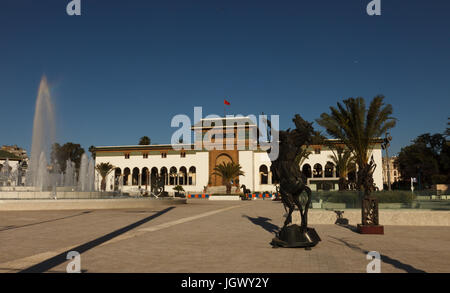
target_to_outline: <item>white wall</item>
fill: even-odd
[[[266,165],[268,169],[269,174],[270,172],[271,161],[267,152],[255,152],[253,153],[254,161],[253,167],[254,169],[254,174],[253,178],[254,182],[254,189],[251,191],[262,192],[267,191],[271,192],[275,192],[276,190],[275,185],[271,184],[260,184],[260,180],[259,169],[261,165]],[[269,176],[268,181],[268,183],[271,183],[271,176]]]
[[[167,158],[163,158],[159,155],[149,155],[147,160],[140,155],[130,155],[130,159],[125,159],[124,155],[116,156],[97,156],[96,160],[96,164],[103,162],[108,162],[116,167],[120,168],[123,174],[125,168],[129,168],[132,174],[133,168],[137,167],[141,171],[146,166],[151,173],[151,168],[156,167],[159,172],[162,167],[166,167],[169,173],[171,166],[176,167],[178,172],[181,166],[185,166],[188,172],[191,166],[196,167],[196,180],[195,185],[182,185],[187,192],[202,192],[204,186],[208,185],[209,173],[209,153],[206,151],[198,151],[193,154],[187,153],[185,158],[180,157],[180,154],[168,154]],[[239,162],[245,175],[239,177],[240,185],[244,184],[249,189],[253,192],[276,191],[275,186],[271,184],[260,185],[259,169],[262,164],[266,165],[270,173],[271,162],[267,152],[239,151]],[[331,150],[321,150],[320,154],[311,153],[302,165],[309,164],[313,170],[315,164],[320,163],[324,172],[326,163],[333,161],[328,157],[333,154]],[[374,160],[377,165],[374,175],[374,181],[377,187],[381,190],[383,189],[382,166],[382,156],[381,147],[377,146],[373,151]],[[107,179],[107,190],[111,190],[110,186],[113,182],[114,172],[111,172]],[[124,186],[124,191],[131,190],[137,190],[138,186]],[[99,190],[101,178],[97,175],[96,185]],[[169,192],[173,192],[173,186],[167,185],[165,190]],[[269,183],[271,183],[271,177],[269,177]]]
[[[374,181],[375,185],[380,189],[378,190],[383,190],[383,178],[382,153],[381,146],[377,145],[372,151],[373,156],[375,162],[377,166],[374,172]],[[329,156],[334,154],[331,150],[321,150],[320,154],[315,154],[314,152],[302,163],[301,168],[302,169],[304,164],[308,164],[311,166],[311,170],[314,170],[314,165],[318,163],[322,165],[322,170],[324,173],[326,162],[332,162],[332,160]],[[321,178],[313,178],[310,180],[319,179]]]
[[[130,155],[130,159],[127,159],[123,156],[96,156],[96,164],[104,162],[108,162],[117,168],[120,168],[123,175],[125,168],[129,168],[132,175],[132,173],[134,168],[138,168],[142,174],[142,168],[147,167],[150,173],[153,167],[157,167],[159,172],[162,167],[166,167],[169,173],[171,167],[176,167],[179,173],[180,167],[185,167],[189,173],[189,167],[195,166],[196,170],[196,176],[195,185],[183,185],[183,188],[188,192],[201,192],[208,183],[208,152],[197,152],[194,154],[187,153],[185,158],[180,157],[180,154],[168,154],[166,158],[162,158],[161,155],[149,155],[147,159],[144,159],[142,155]],[[114,171],[107,176],[107,191],[111,190],[110,186],[113,182],[114,178]],[[137,190],[138,186],[137,185],[124,186],[124,191],[131,190]],[[168,192],[173,192],[173,185],[166,185],[165,190]],[[100,177],[97,185],[99,186],[101,179]]]
[[[380,189],[378,190],[383,190],[383,170],[382,157],[382,153],[381,146],[380,146],[376,148],[372,152],[376,166],[373,177],[374,177],[374,181],[375,185]]]
[[[253,166],[253,151],[239,151],[239,163],[241,166],[244,173],[244,176],[239,176],[239,184],[241,185],[245,185],[247,189],[254,191]]]

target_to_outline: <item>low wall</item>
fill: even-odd
[[[450,226],[450,211],[418,210],[414,209],[404,210],[398,210],[391,209],[387,210],[379,210],[379,217],[380,225],[394,225],[417,226]],[[308,212],[308,224],[333,224],[336,222],[337,216],[334,211],[324,210],[318,210],[310,209]],[[355,226],[361,222],[361,209],[343,209],[344,213],[342,217],[349,220],[349,224]],[[300,224],[300,216],[298,211],[294,211],[292,219],[293,223]]]
[[[169,206],[181,204],[186,204],[186,199],[174,198],[162,198],[158,199],[152,198],[134,198],[130,199],[126,198],[119,198],[117,199],[63,199],[59,200],[49,199],[44,200],[40,199],[34,200],[0,200],[0,211],[16,211],[39,210],[80,210],[91,209],[135,209],[152,208],[160,206]]]
[[[210,195],[209,198],[209,200],[241,200],[239,195]]]

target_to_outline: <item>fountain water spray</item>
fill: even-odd
[[[33,124],[33,129],[31,155],[27,175],[27,185],[31,186],[35,186],[41,189],[45,187],[48,170],[47,169],[48,163],[46,159],[46,154],[50,147],[55,141],[55,119],[54,110],[46,77],[43,76],[40,83],[35,108],[35,114]]]

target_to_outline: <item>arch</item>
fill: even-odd
[[[123,185],[129,185],[130,181],[129,180],[129,176],[131,173],[130,168],[126,167],[124,170],[123,183]]]
[[[216,158],[215,166],[219,165],[223,163],[232,163],[233,161],[233,160],[230,155],[229,155],[225,153],[221,153],[223,154],[219,154]]]
[[[195,166],[191,166],[189,169],[188,178],[188,185],[195,185],[196,183],[196,168]]]
[[[178,180],[177,168],[173,166],[170,168],[169,175],[169,185],[178,185]]]
[[[149,184],[151,184],[152,181],[153,183],[156,178],[158,174],[158,169],[156,167],[152,167],[154,168],[151,168],[150,176],[150,180]]]
[[[120,178],[122,174],[121,173],[121,169],[117,167],[116,169],[115,167],[114,176],[114,190],[117,190],[118,185],[120,185]]]
[[[324,177],[329,178],[335,177],[334,175],[335,167],[334,169],[334,164],[331,162],[327,162],[325,166],[324,175]]]
[[[139,183],[139,168],[135,167],[134,169],[133,167],[132,176],[132,185],[138,185]]]
[[[260,180],[260,184],[268,184],[268,167],[264,164],[260,166],[259,170]]]
[[[162,167],[160,171],[160,175],[162,178],[165,185],[168,185],[168,171],[166,167]]]
[[[141,185],[147,185],[149,184],[148,180],[149,182],[149,171],[147,167],[145,167],[142,169],[141,176]]]
[[[318,163],[314,165],[313,173],[313,177],[316,178],[322,178],[323,176],[323,169],[321,164]]]
[[[215,166],[221,165],[221,164],[225,163],[225,164],[229,163],[233,163],[233,160],[230,155],[229,155],[225,153],[220,153],[216,158],[215,162]],[[217,175],[212,175],[212,181],[213,185],[225,185],[226,183],[223,178]]]
[[[181,168],[180,166],[179,175],[179,184],[182,185],[187,185],[187,181],[188,177],[187,175],[187,171],[186,167],[182,166]]]
[[[310,165],[308,164],[304,164],[302,167],[302,173],[308,178],[312,178],[312,170]]]

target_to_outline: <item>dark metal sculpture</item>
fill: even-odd
[[[358,173],[358,185],[363,187],[364,191],[364,197],[362,201],[362,210],[361,214],[362,218],[362,222],[357,227],[359,232],[365,234],[384,234],[384,227],[379,224],[379,220],[378,199],[369,195],[377,189],[374,183],[373,176],[374,170],[377,168],[372,155],[370,162],[365,167],[360,169]]]
[[[151,176],[151,194],[156,197],[161,196],[165,193],[164,188],[164,177],[161,176],[157,174],[155,176]]]
[[[249,199],[248,197],[250,193],[251,195],[251,190],[247,188],[246,187],[245,185],[241,185],[241,187],[243,190],[243,197],[240,199],[245,200]]]
[[[271,243],[275,247],[302,247],[309,249],[317,244],[321,239],[313,228],[307,228],[308,211],[311,201],[311,190],[305,183],[305,179],[296,160],[296,156],[300,151],[303,145],[310,145],[313,132],[312,124],[304,120],[297,114],[293,120],[296,126],[294,130],[279,131],[279,154],[276,160],[272,161],[271,168],[273,179],[279,182],[281,199],[288,213],[284,225]],[[292,221],[292,214],[297,206],[301,217],[301,225],[289,225]],[[277,130],[272,129],[270,121],[268,124],[272,132]]]

